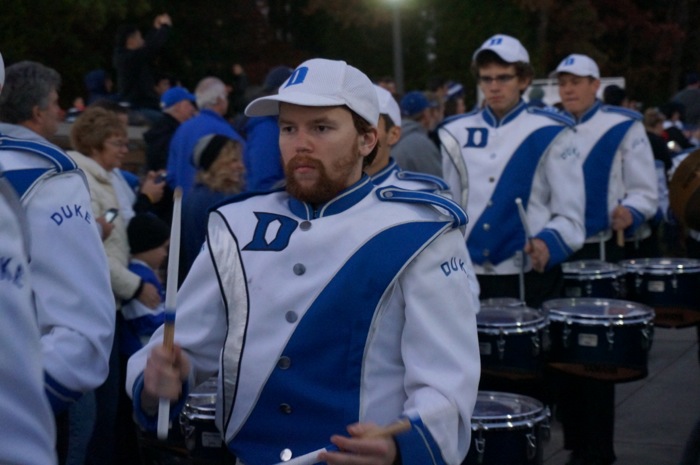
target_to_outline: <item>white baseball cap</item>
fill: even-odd
[[[473,62],[482,51],[489,50],[494,52],[507,63],[513,63],[520,62],[529,63],[529,54],[522,44],[516,38],[503,34],[497,34],[486,40],[481,46],[473,55]]]
[[[366,75],[356,68],[349,65],[345,62],[325,59],[312,59],[306,61],[296,68],[289,78],[281,86],[277,94],[259,98],[250,103],[245,110],[246,116],[263,116],[279,114],[279,103],[283,102],[297,105],[314,107],[346,105],[373,126],[377,124],[379,116],[379,105],[373,83]]]
[[[0,86],[1,88],[4,84],[5,76],[5,70],[4,63],[1,52],[0,55]]]
[[[590,76],[596,79],[600,79],[600,73],[597,64],[589,56],[578,54],[571,54],[562,60],[556,69],[551,75],[557,76],[560,73],[569,73],[577,76],[586,77]]]
[[[401,114],[399,106],[392,94],[382,87],[375,84],[375,90],[377,95],[379,106],[379,113],[388,115],[392,122],[397,126],[401,127]]]

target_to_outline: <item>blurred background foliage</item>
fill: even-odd
[[[0,21],[0,49],[7,64],[26,59],[39,61],[60,71],[64,80],[60,102],[66,108],[75,96],[84,95],[83,76],[92,69],[104,68],[113,74],[112,57],[115,31],[121,23],[135,23],[146,33],[156,15],[167,11],[173,19],[173,32],[156,60],[155,69],[176,76],[191,90],[204,75],[212,74],[231,82],[233,63],[242,64],[252,83],[260,83],[268,69],[279,64],[294,66],[306,58],[317,56],[344,59],[374,78],[392,74],[392,8],[400,8],[405,89],[424,89],[429,78],[437,75],[462,82],[468,90],[468,106],[475,101],[475,82],[469,68],[472,54],[488,36],[502,32],[519,38],[529,51],[538,78],[545,77],[567,53],[587,53],[599,63],[603,76],[624,76],[629,96],[649,106],[666,102],[678,88],[686,71],[700,71],[700,0],[488,0],[229,0],[3,0]]]

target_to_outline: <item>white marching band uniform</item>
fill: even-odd
[[[470,444],[470,419],[476,398],[480,368],[473,300],[465,268],[468,258],[460,228],[466,221],[465,213],[453,202],[437,195],[388,187],[379,190],[366,176],[316,211],[282,191],[236,199],[210,213],[207,241],[178,294],[176,343],[182,346],[193,362],[189,385],[199,384],[218,370],[217,423],[230,449],[245,465],[268,465],[279,461],[282,450],[291,449],[294,458],[326,446],[332,434],[344,434],[346,425],[359,421],[387,425],[403,415],[411,419],[414,428],[396,438],[404,464],[460,464]],[[162,328],[156,332],[148,345],[129,360],[127,390],[133,394],[138,418],[153,427],[155,418],[147,418],[139,408],[146,357],[153,347],[162,343]]]
[[[387,166],[370,177],[374,184],[381,187],[388,186],[395,186],[403,189],[428,192],[450,196],[449,187],[442,178],[429,174],[402,170],[393,158],[390,158]]]
[[[380,187],[393,186],[409,190],[429,192],[452,198],[452,194],[447,184],[442,178],[429,174],[402,170],[392,157],[387,166],[370,177],[373,183]],[[473,305],[477,314],[480,310],[480,302],[479,297],[480,291],[480,287],[474,271],[470,256],[467,253],[468,261],[465,268],[469,274],[469,282],[473,298]]]
[[[3,268],[0,274],[0,310],[2,317],[0,332],[2,360],[0,364],[0,394],[3,404],[0,414],[0,424],[4,425],[0,439],[0,463],[9,464],[42,465],[56,463],[55,442],[55,425],[50,405],[44,393],[43,370],[39,340],[40,336],[32,300],[31,279],[27,258],[29,239],[23,211],[12,188],[4,178],[0,177],[0,259]]]
[[[529,107],[522,101],[499,121],[488,107],[446,120],[438,129],[442,147],[443,177],[451,188],[453,199],[458,200],[470,218],[466,233],[468,248],[477,274],[512,275],[531,268],[529,260],[523,265],[517,254],[525,247],[526,233],[518,213],[516,198],[520,198],[526,211],[527,223],[532,234],[546,243],[550,254],[549,267],[561,262],[582,245],[584,238],[584,192],[580,156],[573,139],[572,122],[569,118],[550,111]]]
[[[586,211],[585,222],[587,243],[603,241],[612,237],[611,220],[613,210],[617,207],[619,202],[631,211],[633,218],[633,225],[628,229],[630,238],[638,231],[637,239],[650,236],[650,230],[646,222],[656,214],[658,207],[658,186],[656,170],[652,151],[639,113],[620,107],[603,105],[599,100],[576,121],[575,143],[581,153],[586,194]]]
[[[104,382],[108,372],[108,361],[114,335],[115,307],[110,284],[106,257],[91,210],[90,196],[84,175],[64,152],[32,131],[21,126],[2,123],[0,127],[0,161],[6,177],[20,197],[32,236],[29,258],[37,320],[41,336],[45,390],[55,414],[64,411],[85,392],[95,389]]]

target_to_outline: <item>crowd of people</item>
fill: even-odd
[[[245,79],[242,67],[234,66],[235,86],[216,76],[203,76],[192,92],[174,79],[158,79],[151,62],[174,24],[168,14],[158,15],[145,39],[133,25],[120,28],[115,46],[116,92],[106,71],[90,72],[87,106],[71,113],[70,151],[52,144],[62,113],[58,105],[60,73],[37,62],[24,61],[0,68],[0,197],[3,312],[8,318],[2,352],[13,364],[0,379],[0,396],[13,400],[0,419],[18,426],[0,445],[0,462],[32,464],[140,463],[139,436],[157,428],[160,399],[171,401],[170,420],[178,416],[192,389],[215,376],[217,380],[216,425],[229,452],[245,465],[266,465],[311,453],[326,464],[461,464],[471,446],[471,417],[479,390],[502,390],[532,396],[553,407],[563,427],[570,465],[606,465],[614,463],[614,382],[560,373],[525,382],[482,375],[477,317],[482,299],[513,298],[534,309],[563,294],[563,263],[593,258],[609,262],[681,253],[700,259],[700,231],[690,230],[669,210],[669,175],[699,145],[700,79],[690,73],[686,86],[664,106],[637,112],[620,87],[601,88],[601,69],[591,57],[572,52],[552,71],[561,100],[547,103],[531,86],[535,74],[528,52],[516,38],[499,33],[473,51],[472,70],[484,101],[468,112],[462,84],[437,77],[423,89],[397,96],[391,77],[374,80],[344,61],[321,59],[271,68],[258,93],[245,100]],[[173,323],[173,309],[164,308],[171,225],[181,231],[174,347],[163,346],[165,323]],[[122,166],[129,149],[128,124],[146,124],[144,169],[129,173]],[[173,192],[182,189],[182,221],[172,225]],[[690,438],[683,465],[698,463],[698,438]],[[383,428],[404,419],[401,432]]]

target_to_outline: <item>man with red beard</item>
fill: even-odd
[[[245,109],[248,116],[279,115],[280,146],[287,183],[286,190],[238,197],[210,212],[206,243],[179,292],[175,349],[163,350],[161,328],[148,345],[130,359],[127,390],[132,394],[139,422],[152,428],[159,397],[172,399],[174,415],[189,389],[218,372],[217,425],[228,448],[245,465],[266,465],[306,455],[329,464],[460,464],[466,455],[470,436],[470,417],[476,398],[480,368],[473,299],[468,282],[468,259],[460,228],[468,219],[453,201],[434,194],[376,187],[362,170],[376,152],[379,109],[374,87],[365,74],[341,61],[314,59],[300,65],[275,95],[258,98]],[[404,432],[390,433],[380,427],[405,418]]]

